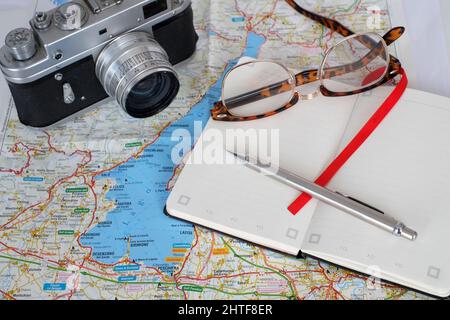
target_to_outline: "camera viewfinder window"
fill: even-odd
[[[168,9],[167,2],[166,0],[157,0],[143,7],[144,18],[147,19],[158,14],[163,12]]]

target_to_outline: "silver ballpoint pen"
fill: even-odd
[[[370,224],[386,231],[396,236],[404,238],[413,241],[417,239],[418,233],[407,227],[401,222],[375,209],[355,200],[320,186],[312,182],[300,177],[280,168],[275,172],[257,162],[255,164],[246,157],[230,152],[237,158],[242,161],[245,166],[258,172],[265,174],[269,177],[293,188],[306,193],[314,198]]]

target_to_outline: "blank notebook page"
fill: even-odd
[[[199,161],[211,154],[212,148],[219,154],[224,152],[226,142],[216,138],[221,137],[228,141],[226,148],[232,150],[237,149],[239,153],[245,154],[245,139],[237,139],[234,147],[232,136],[248,137],[254,134],[259,138],[258,143],[267,143],[267,136],[274,134],[274,144],[273,157],[280,156],[280,166],[309,179],[317,177],[333,158],[339,147],[342,137],[355,106],[357,96],[338,98],[319,97],[311,101],[302,101],[292,108],[275,116],[255,121],[230,123],[210,120],[202,137],[195,147],[189,160],[193,164],[186,164],[167,202],[167,210],[172,215],[240,238],[295,255],[298,254],[309,224],[310,219],[317,205],[317,201],[313,201],[303,210],[301,215],[293,216],[286,208],[297,197],[299,192],[268,177],[240,165],[217,164]]]
[[[374,206],[401,221],[419,233],[418,239],[414,242],[399,238],[350,216],[322,203],[316,208],[302,249],[307,253],[368,274],[378,267],[383,278],[442,296],[450,296],[450,99],[408,89],[398,104],[375,132],[338,174],[328,187]],[[346,144],[373,111],[372,97],[361,96],[341,146]]]

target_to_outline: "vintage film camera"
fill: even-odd
[[[143,118],[152,116],[166,109],[176,96],[180,86],[177,74],[174,69],[174,65],[187,59],[194,53],[198,37],[193,24],[193,14],[190,0],[76,0],[62,5],[48,12],[37,12],[34,18],[30,21],[31,29],[21,28],[10,31],[5,40],[5,44],[0,50],[0,67],[9,85],[21,123],[34,127],[46,127],[93,105],[109,96],[114,97],[126,112],[133,117]]]

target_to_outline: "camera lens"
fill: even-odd
[[[133,117],[142,118],[153,116],[167,108],[177,95],[180,85],[177,75],[172,66],[164,49],[147,32],[130,32],[115,39],[103,49],[98,58],[96,65],[96,73],[106,92],[117,100],[124,110]]]
[[[127,112],[132,116],[139,118],[148,117],[152,116],[164,110],[173,100],[178,92],[179,86],[178,80],[176,78],[173,74],[164,71],[150,75],[142,80],[132,88],[127,98],[125,107]],[[151,109],[147,108],[152,105]]]

